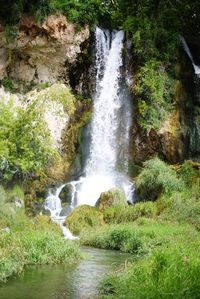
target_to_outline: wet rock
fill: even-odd
[[[124,208],[128,205],[126,200],[126,196],[124,191],[125,190],[121,189],[114,188],[106,192],[101,193],[100,197],[97,202],[95,206],[99,209],[98,210],[102,212],[103,211],[107,208],[111,206],[115,206],[116,205],[120,206]]]
[[[61,212],[60,213],[61,218],[62,216],[66,216],[69,215],[72,209],[71,210],[70,204],[65,204],[62,208]]]
[[[59,195],[59,196],[61,200],[62,204],[66,203],[70,204],[71,196],[71,187],[70,185],[66,185],[61,191]]]
[[[181,110],[178,110],[171,113],[166,121],[158,132],[153,128],[148,132],[137,124],[137,120],[134,121],[134,123],[131,138],[131,158],[132,162],[139,165],[143,162],[152,158],[155,156],[159,156],[160,158],[165,160],[172,164],[180,162],[184,159],[187,147],[187,135],[188,129],[186,121],[186,117],[185,112]]]

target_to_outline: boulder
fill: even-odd
[[[67,184],[61,191],[59,195],[60,199],[61,199],[62,205],[66,203],[70,204],[71,198],[71,185],[69,185]]]
[[[111,206],[120,206],[123,208],[127,207],[127,202],[125,193],[123,189],[121,188],[114,188],[106,192],[101,193],[100,197],[97,201],[96,205],[95,205],[98,210],[102,212],[103,211],[107,208]]]

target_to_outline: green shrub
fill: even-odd
[[[98,226],[102,224],[103,218],[101,213],[95,208],[88,205],[80,205],[72,211],[70,215],[66,218],[65,223],[65,224],[73,234],[78,235],[79,235],[82,230],[86,228],[89,228]]]
[[[118,223],[123,223],[134,222],[137,218],[142,217],[153,217],[156,213],[156,206],[154,203],[150,202],[139,202],[135,204],[126,208],[125,209],[120,206],[112,206],[106,209],[103,214],[105,223],[111,224]]]
[[[0,180],[11,180],[14,175],[19,177],[21,176],[25,177],[46,166],[48,161],[54,154],[47,126],[42,115],[43,111],[36,109],[36,103],[27,104],[27,108],[17,107],[19,108],[14,107],[12,99],[7,103],[1,102],[0,107]]]
[[[160,216],[160,218],[165,219],[176,221],[183,223],[187,222],[193,225],[199,230],[200,230],[200,180],[197,184],[197,181],[193,186],[188,188],[184,188],[181,192],[175,192],[169,197],[167,199],[168,204],[165,207],[165,208],[163,212]]]
[[[138,103],[139,117],[139,121],[140,125],[148,131],[152,128],[156,129],[158,131],[168,116],[173,107],[172,105],[172,101],[175,91],[175,83],[168,75],[163,67],[161,62],[154,60],[152,60],[147,62],[144,66],[139,69],[136,80],[133,86],[133,91],[136,97]]]
[[[184,182],[188,187],[191,187],[200,176],[200,170],[196,170],[193,166],[193,162],[191,161],[185,161],[183,165],[178,173],[178,174]]]
[[[177,178],[176,173],[175,171],[171,169],[168,165],[159,159],[155,158],[148,161],[144,162],[144,169],[140,174],[137,179],[136,184],[136,189],[141,198],[147,200],[154,200],[158,198],[161,193],[170,194],[174,191],[180,190],[183,186],[183,182],[179,179]]]

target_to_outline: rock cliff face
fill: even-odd
[[[196,111],[199,104],[195,92],[195,80],[200,80],[195,77],[193,68],[191,62],[183,50],[184,49],[179,49],[177,57],[177,65],[179,81],[177,82],[174,98],[174,107],[172,112],[168,115],[168,119],[164,122],[159,132],[152,128],[149,132],[139,126],[136,113],[133,119],[133,124],[130,141],[130,158],[132,163],[139,164],[155,156],[157,156],[169,163],[173,164],[181,162],[187,158],[196,156],[197,157],[200,151],[198,145],[198,139],[195,118],[195,109]]]
[[[167,121],[163,125],[159,132],[158,132],[152,128],[148,134],[147,134],[146,130],[142,129],[137,123],[137,119],[134,120],[133,128],[131,135],[131,158],[133,163],[139,164],[155,156],[158,156],[166,161],[170,163],[178,163],[184,159],[188,141],[187,140],[187,132],[186,117],[184,111],[181,112],[178,110],[171,113]]]
[[[79,31],[76,31],[76,26],[67,22],[65,16],[59,15],[50,15],[41,25],[37,25],[33,17],[28,15],[24,15],[21,20],[19,26],[19,32],[17,37],[14,42],[8,44],[6,37],[6,32],[3,26],[0,27],[0,79],[6,76],[17,81],[17,79],[27,82],[33,81],[38,82],[48,82],[52,83],[56,82],[58,78],[62,78],[68,81],[68,73],[71,65],[75,62],[78,55],[81,51],[81,44],[88,39],[90,35],[88,27],[87,25]]]

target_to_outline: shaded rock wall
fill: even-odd
[[[134,115],[130,141],[130,159],[132,163],[139,164],[155,156],[157,156],[172,164],[180,162],[189,157],[197,155],[197,146],[195,146],[196,141],[196,134],[194,126],[195,116],[195,108],[198,102],[195,93],[194,71],[191,62],[181,47],[177,53],[177,67],[179,76],[179,80],[176,86],[176,89],[173,101],[174,103],[174,108],[159,131],[152,129],[148,132],[138,125],[137,114]],[[136,105],[133,98],[134,107]],[[135,111],[137,111],[137,107],[135,107]]]

